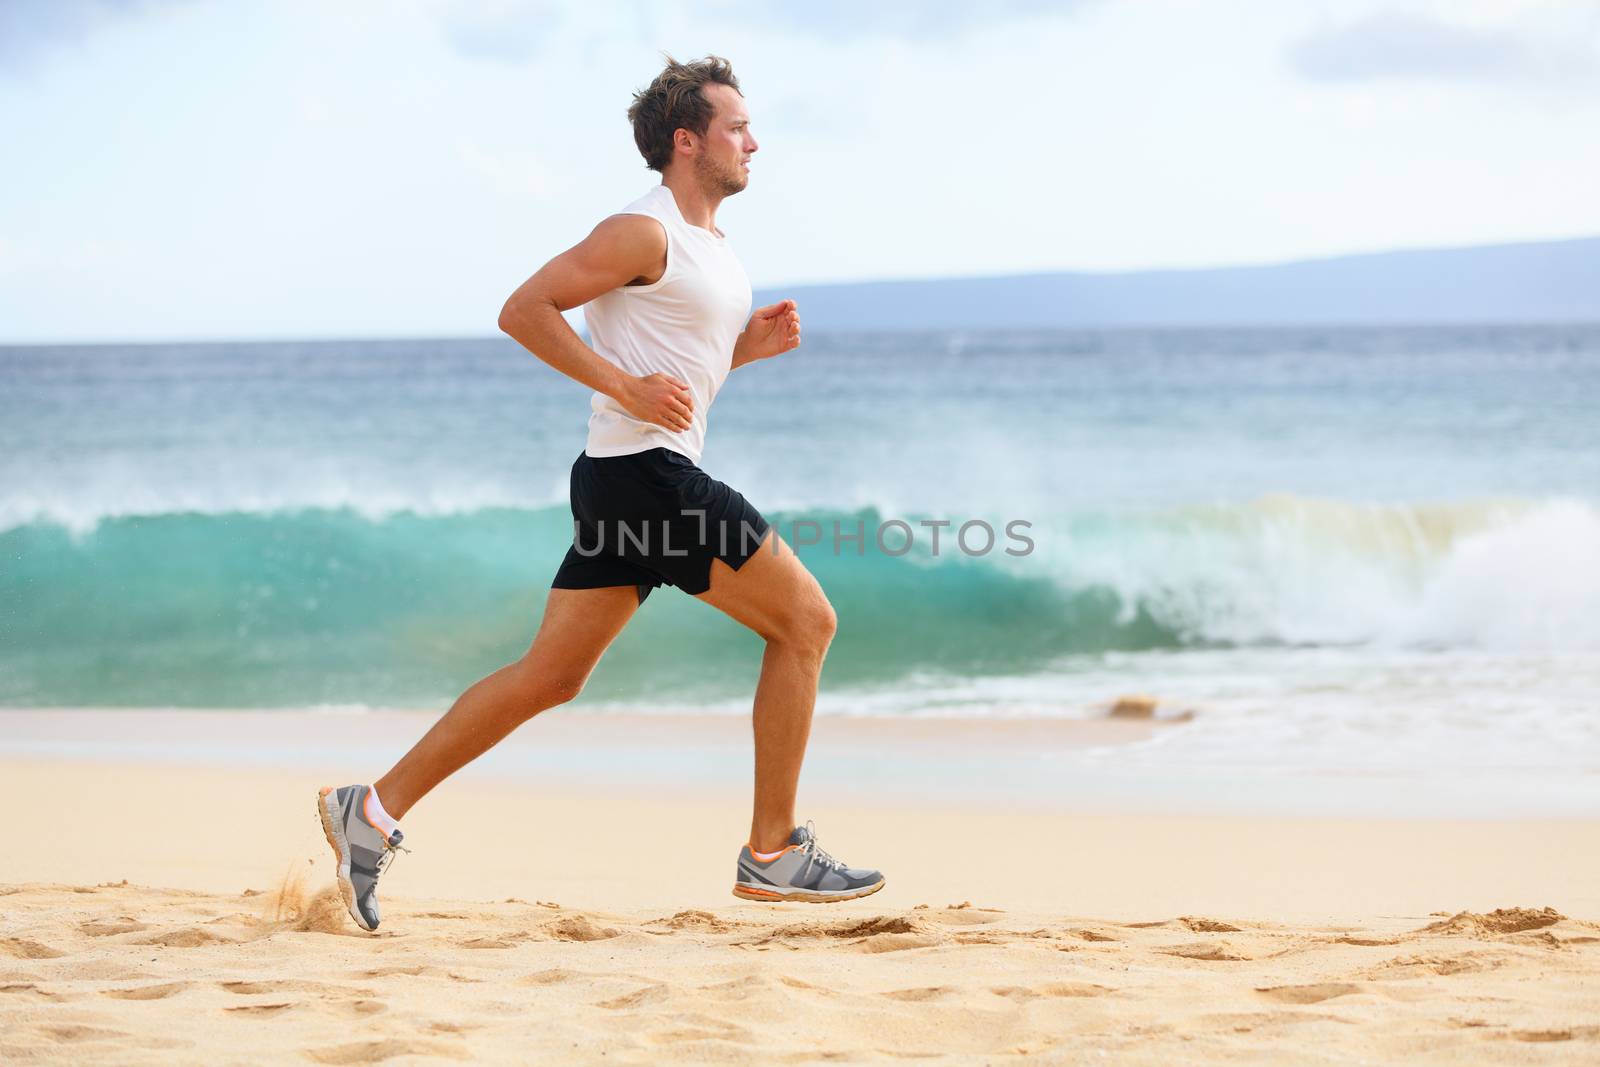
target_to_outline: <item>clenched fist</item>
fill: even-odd
[[[643,377],[630,379],[625,392],[618,400],[634,417],[679,433],[686,430],[692,425],[693,398],[686,383],[670,375],[657,372]]]
[[[800,319],[795,301],[785,300],[755,310],[736,344],[733,366],[778,355],[798,347],[800,343]]]

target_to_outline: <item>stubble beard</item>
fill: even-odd
[[[696,162],[697,176],[703,188],[723,197],[731,196],[744,190],[748,183],[748,175],[740,170],[737,165],[727,170],[702,157],[697,157]]]

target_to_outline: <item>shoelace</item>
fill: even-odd
[[[393,861],[398,852],[408,852],[412,851],[402,845],[400,832],[397,830],[391,838],[385,842],[385,851],[376,862],[375,867],[377,873],[380,877]]]
[[[806,825],[807,833],[807,842],[802,846],[801,851],[810,854],[815,861],[836,870],[844,868],[844,864],[821,848],[817,843],[813,822],[809,819]]]

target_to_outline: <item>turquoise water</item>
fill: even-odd
[[[1148,758],[1412,760],[1584,769],[1600,761],[1600,327],[834,335],[732,375],[713,411],[703,467],[741,489],[793,542],[814,529],[823,540],[801,550],[837,608],[842,626],[824,675],[823,714],[1093,715],[1117,693],[1145,689],[1201,711],[1204,726],[1150,748]],[[566,473],[583,442],[587,395],[506,340],[0,348],[0,706],[437,707],[527,646],[569,532]],[[666,588],[653,595],[596,673],[580,704],[742,711],[754,684],[760,643],[704,605]],[[1027,555],[950,551],[951,533],[968,520],[1027,523]],[[918,538],[903,557],[875,550],[870,531],[903,520]],[[866,553],[832,551],[833,524],[868,531]],[[930,553],[925,522],[949,521],[942,553]]]

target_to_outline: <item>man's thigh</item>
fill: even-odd
[[[794,552],[779,536],[775,526],[770,528],[760,548],[736,570],[720,559],[712,560],[710,588],[697,597],[724,612],[767,639],[789,632],[795,623],[831,615],[832,609],[820,585]]]
[[[551,588],[540,627],[524,660],[538,660],[542,665],[569,667],[586,676],[638,609],[640,602],[637,586],[631,584],[590,589]]]

